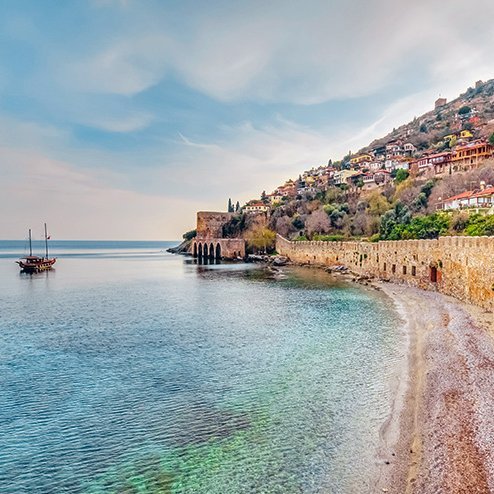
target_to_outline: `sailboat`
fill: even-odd
[[[45,257],[33,256],[32,249],[32,240],[31,229],[29,229],[29,256],[24,257],[15,262],[20,266],[22,272],[31,273],[35,273],[51,269],[56,262],[56,258],[49,258],[48,251],[48,243],[47,226],[45,222],[44,226],[45,236]]]

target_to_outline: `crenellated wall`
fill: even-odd
[[[309,241],[291,242],[278,235],[276,249],[279,254],[286,256],[296,263],[328,266],[335,265],[344,265],[357,274],[371,276],[395,282],[399,282],[429,290],[434,290],[494,311],[494,237],[442,237],[436,240],[381,241],[376,243],[364,242],[333,242]]]

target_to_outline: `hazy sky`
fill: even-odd
[[[0,238],[24,238],[28,226],[39,229],[46,220],[55,239],[176,239],[194,226],[196,210],[225,210],[228,197],[244,202],[309,168],[334,160],[431,108],[438,94],[452,99],[477,80],[494,78],[494,1],[418,0],[235,1],[135,0],[0,0]]]

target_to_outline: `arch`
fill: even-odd
[[[220,260],[221,258],[221,244],[218,242],[216,245],[216,259]]]
[[[193,256],[195,259],[198,255],[197,247],[197,243],[195,242],[194,241],[193,248]]]
[[[203,247],[203,257],[206,258],[208,257],[208,246],[206,242]]]
[[[216,258],[215,257],[215,251],[213,243],[211,243],[209,249],[209,257],[212,259]]]
[[[198,257],[200,257],[201,258],[203,254],[202,245],[203,244],[199,243],[198,248]]]

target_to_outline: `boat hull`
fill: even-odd
[[[31,273],[35,273],[43,271],[50,270],[56,262],[56,257],[51,259],[42,259],[38,261],[31,261],[21,260],[17,261],[17,263],[21,269],[22,272]]]

